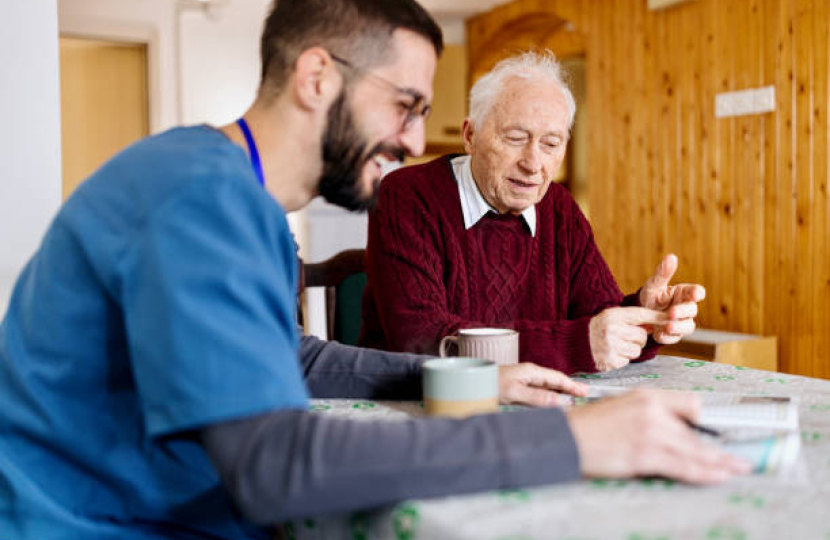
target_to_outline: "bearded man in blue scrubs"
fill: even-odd
[[[572,480],[584,475],[662,474],[700,482],[721,480],[737,470],[728,458],[700,447],[682,421],[694,417],[695,402],[641,395],[564,414],[560,409],[538,409],[459,420],[418,419],[402,422],[357,422],[308,413],[309,397],[420,398],[420,356],[381,353],[299,338],[295,321],[297,263],[285,213],[302,207],[317,195],[351,209],[370,205],[380,176],[379,159],[421,154],[435,62],[442,47],[440,29],[413,0],[279,0],[267,19],[262,40],[262,82],[256,101],[239,122],[217,129],[206,126],[178,128],[141,141],[115,157],[81,185],[56,216],[39,249],[21,273],[0,331],[0,539],[270,539],[274,525],[289,519],[371,507],[404,499]],[[585,389],[555,371],[519,364],[500,373],[501,399],[542,405],[555,403],[558,391],[581,394]],[[666,433],[672,427],[671,461],[658,461],[641,433]]]

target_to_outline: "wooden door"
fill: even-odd
[[[147,44],[113,42],[64,36],[60,38],[60,61],[63,176],[62,192],[64,199],[85,179],[107,160],[123,148],[149,134],[149,117],[147,71]]]

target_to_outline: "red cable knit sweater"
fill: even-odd
[[[537,230],[534,238],[520,216],[488,214],[471,228],[465,231],[457,184],[450,165],[452,155],[392,173],[382,182],[377,209],[370,215],[367,254],[368,285],[364,294],[361,345],[389,350],[435,354],[441,337],[468,327],[507,327],[520,331],[520,359],[568,372],[596,370],[589,345],[588,326],[590,318],[610,306],[637,305],[637,294],[624,298],[595,244],[589,224],[567,191],[554,183],[536,208]],[[657,346],[651,339],[639,360],[655,356]]]

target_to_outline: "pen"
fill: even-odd
[[[714,437],[720,437],[721,433],[713,429],[699,425],[693,422],[687,420],[686,423],[691,429],[700,433]]]

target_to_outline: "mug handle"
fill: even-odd
[[[448,357],[447,350],[447,342],[454,342],[457,349],[458,345],[458,337],[450,335],[446,335],[441,341],[439,345],[439,357]]]

